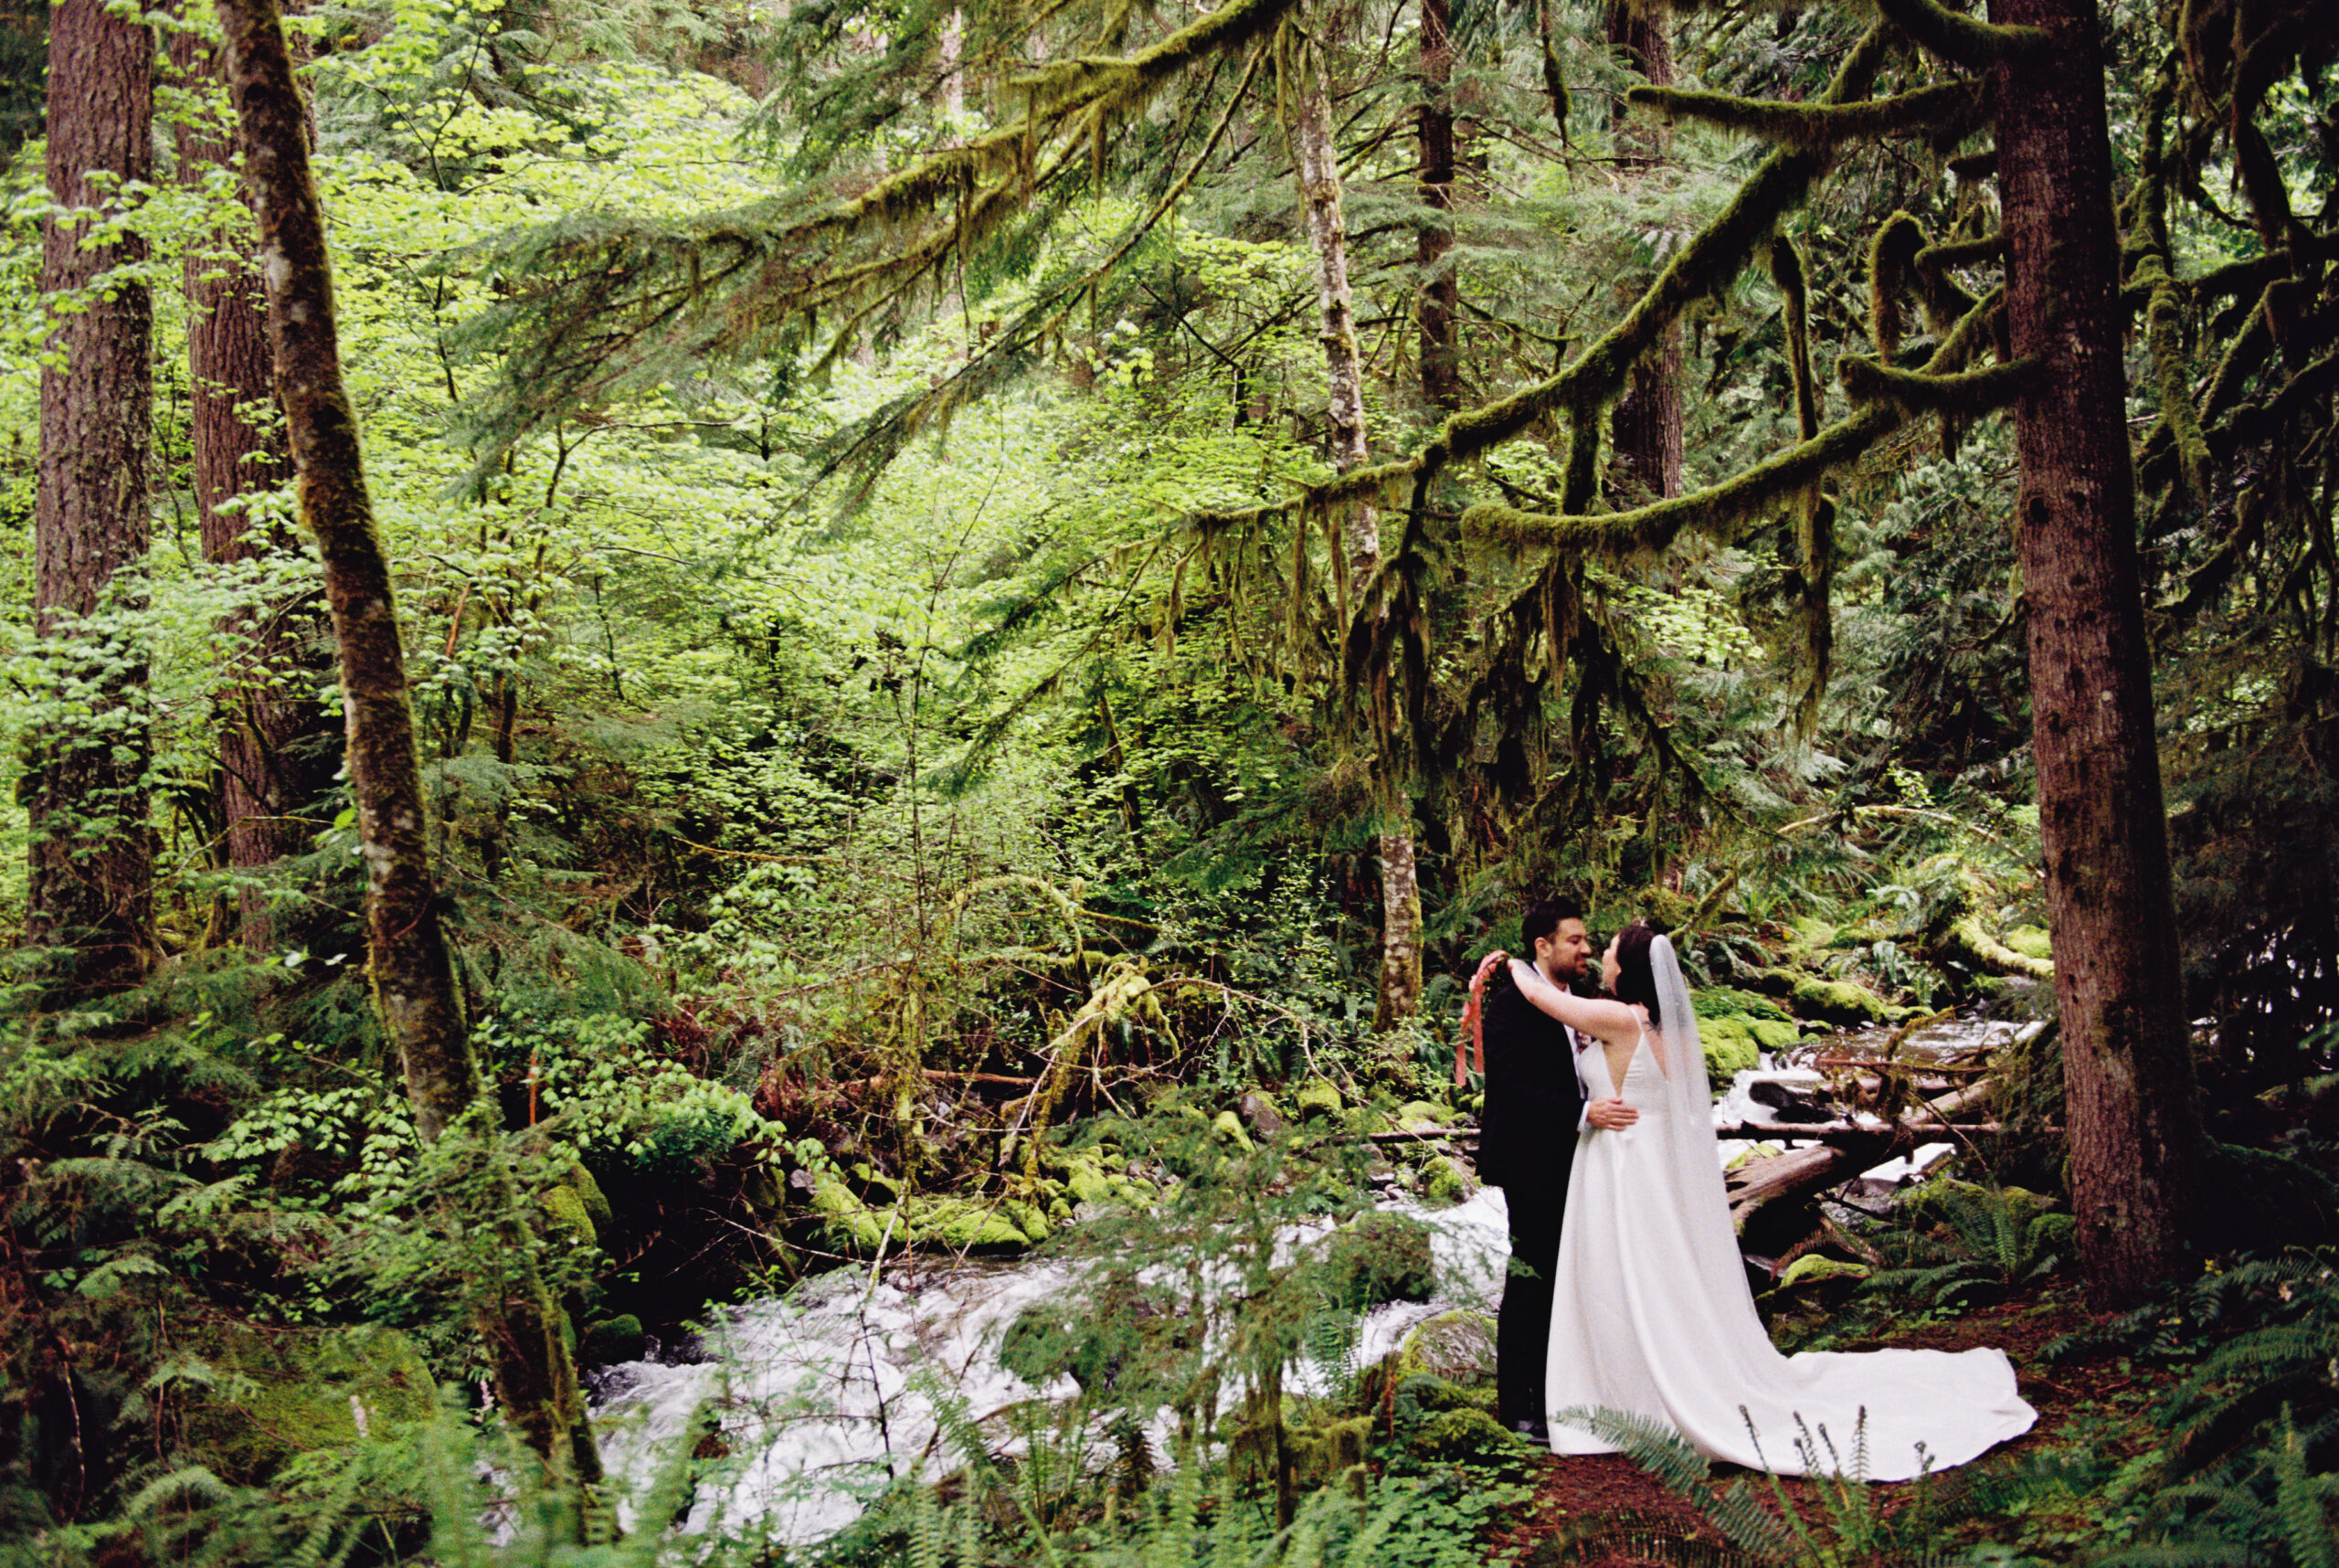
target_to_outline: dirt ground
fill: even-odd
[[[1686,1504],[1621,1455],[1544,1459],[1532,1504],[1489,1542],[1490,1556],[1508,1557],[1527,1568],[1731,1567],[1752,1563]],[[1897,1347],[1957,1351],[1986,1345],[2005,1350],[2016,1365],[2023,1395],[2040,1414],[2034,1430],[1993,1453],[2016,1455],[2053,1446],[2086,1414],[2139,1397],[2142,1382],[2111,1360],[2048,1368],[2040,1357],[2052,1340],[2102,1320],[2070,1293],[2022,1297],[1971,1309],[1953,1321],[1887,1328],[1843,1349]],[[1799,1505],[1808,1501],[1814,1483],[1796,1478],[1783,1483]],[[1749,1473],[1732,1466],[1716,1466],[1714,1479],[1720,1486]],[[1879,1487],[1877,1500],[1889,1510],[1906,1487]]]

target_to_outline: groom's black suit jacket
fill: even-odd
[[[1563,1198],[1584,1099],[1565,1027],[1534,1006],[1510,980],[1507,966],[1491,978],[1484,1000],[1485,1089],[1477,1164],[1481,1181],[1503,1187],[1513,1209],[1532,1194],[1557,1192]]]

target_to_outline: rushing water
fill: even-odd
[[[723,1518],[757,1520],[775,1539],[812,1542],[852,1522],[873,1492],[896,1477],[936,1475],[958,1463],[941,1436],[947,1404],[979,1424],[1032,1400],[1066,1400],[1077,1391],[1070,1380],[1034,1389],[999,1362],[1004,1331],[1025,1308],[1078,1291],[1077,1265],[1044,1256],[944,1266],[925,1259],[900,1259],[879,1270],[847,1268],[819,1277],[786,1295],[727,1311],[704,1336],[704,1358],[691,1363],[636,1362],[607,1369],[595,1379],[606,1455],[617,1471],[642,1489],[692,1449],[729,1453],[737,1478],[720,1492],[707,1488],[692,1505],[688,1528],[708,1530]],[[1370,1364],[1398,1347],[1417,1324],[1457,1308],[1490,1312],[1498,1300],[1508,1252],[1501,1192],[1489,1188],[1455,1207],[1428,1212],[1403,1202],[1381,1205],[1411,1212],[1432,1228],[1440,1288],[1435,1300],[1380,1307],[1363,1323],[1358,1364]],[[1716,1107],[1718,1119],[1739,1120],[1753,1105],[1748,1090],[1760,1078],[1817,1081],[1805,1063],[1816,1054],[1868,1054],[1884,1045],[1888,1032],[1861,1032],[1809,1042],[1782,1064],[1741,1075]],[[1961,1021],[1922,1032],[1903,1044],[1903,1054],[1936,1061],[2016,1040],[2016,1025]],[[1868,1173],[1889,1181],[1919,1173],[1950,1146],[1932,1145]],[[1322,1226],[1285,1232],[1277,1249],[1286,1254],[1324,1234]],[[1166,1453],[1165,1426],[1156,1426],[1152,1441]],[[1725,1161],[1746,1145],[1724,1143]]]
[[[618,1472],[643,1489],[683,1451],[701,1443],[700,1409],[720,1423],[722,1447],[747,1458],[728,1494],[694,1502],[687,1528],[709,1529],[721,1512],[758,1520],[775,1538],[809,1543],[852,1522],[872,1493],[895,1477],[937,1474],[958,1461],[943,1452],[941,1401],[979,1423],[1032,1399],[1068,1399],[1077,1391],[1070,1380],[1035,1389],[998,1362],[1003,1333],[1025,1308],[1075,1291],[1075,1266],[1045,1258],[981,1262],[944,1269],[905,1259],[883,1272],[844,1268],[812,1279],[786,1296],[731,1310],[704,1336],[707,1359],[693,1365],[637,1362],[609,1369],[597,1379],[605,1455]],[[1394,1203],[1429,1224],[1442,1291],[1437,1300],[1381,1306],[1365,1318],[1357,1353],[1367,1365],[1397,1348],[1414,1325],[1460,1306],[1491,1311],[1507,1266],[1505,1212],[1499,1191],[1487,1188],[1466,1202],[1436,1212]],[[1281,1238],[1280,1252],[1325,1234],[1326,1227],[1295,1227]],[[1167,1453],[1164,1429],[1151,1434],[1157,1451]],[[1305,1366],[1294,1381],[1310,1393]]]

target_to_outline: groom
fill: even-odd
[[[1485,1088],[1478,1160],[1480,1181],[1505,1190],[1511,1265],[1497,1319],[1498,1414],[1505,1427],[1547,1442],[1544,1380],[1555,1271],[1577,1130],[1586,1127],[1612,1130],[1631,1125],[1638,1114],[1619,1098],[1587,1102],[1574,1059],[1580,1044],[1569,1030],[1534,1007],[1510,980],[1507,966],[1497,963],[1487,986],[1484,1004]],[[1521,918],[1521,940],[1546,979],[1564,990],[1582,975],[1593,947],[1576,900],[1544,898],[1529,906]]]

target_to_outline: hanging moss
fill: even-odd
[[[1921,222],[1904,210],[1892,213],[1872,236],[1868,255],[1870,292],[1870,336],[1879,358],[1889,363],[1898,352],[1903,326],[1900,305],[1904,295],[1910,291],[1914,257],[1929,247],[1929,236]]]

